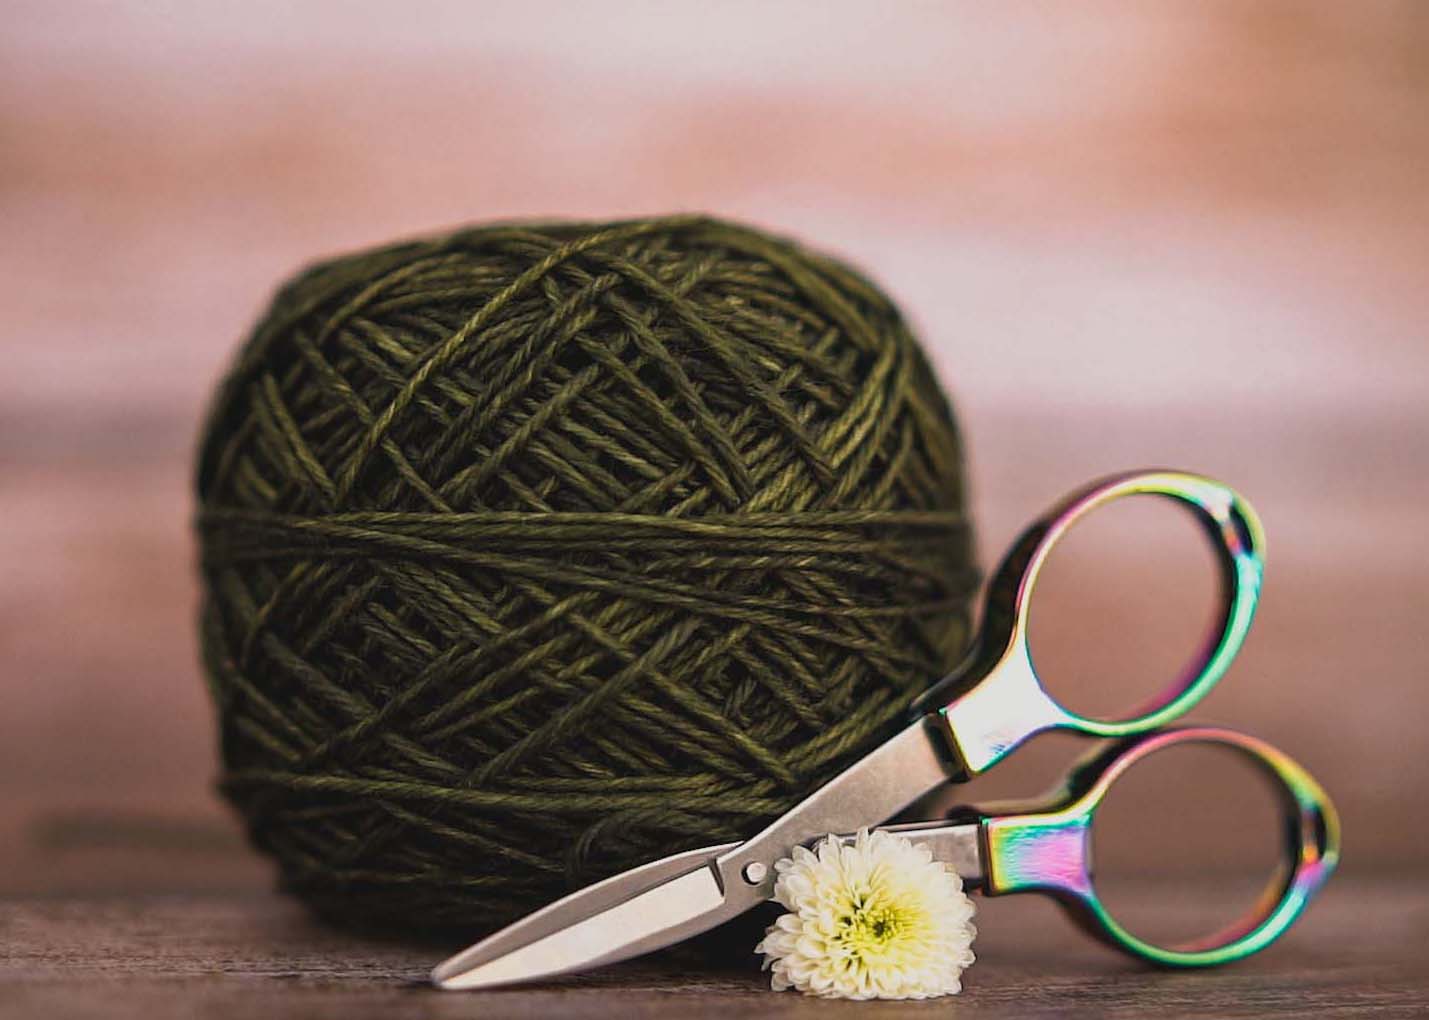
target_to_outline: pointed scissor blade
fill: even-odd
[[[734,844],[680,853],[632,870],[565,897],[445,961],[432,972],[431,981],[445,990],[475,989],[533,980],[619,961],[662,948],[706,930],[747,909],[748,903],[727,901],[709,862]]]

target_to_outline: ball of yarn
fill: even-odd
[[[308,268],[280,290],[220,386],[202,436],[198,472],[203,657],[221,728],[222,790],[241,814],[254,843],[278,860],[284,886],[330,917],[371,926],[489,931],[575,887],[666,853],[749,836],[896,730],[917,693],[953,665],[967,640],[973,572],[958,432],[932,372],[893,303],[849,266],[752,229],[702,217],[593,224],[496,224],[335,259]]]

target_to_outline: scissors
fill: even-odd
[[[936,821],[889,826],[953,867],[967,886],[991,896],[1024,892],[1050,894],[1088,933],[1133,956],[1169,967],[1203,967],[1230,962],[1257,952],[1281,936],[1325,883],[1340,859],[1339,816],[1321,786],[1291,758],[1259,739],[1217,727],[1162,728],[1197,703],[1220,679],[1241,647],[1255,613],[1263,572],[1264,533],[1255,512],[1236,492],[1211,478],[1158,469],[1114,475],[1086,486],[1028,526],[989,580],[980,630],[965,663],[922,696],[907,727],[746,841],[688,850],[635,868],[565,896],[438,965],[430,979],[444,989],[476,989],[518,983],[614,963],[683,941],[773,898],[777,862],[798,845],[884,823],[929,791],[978,776],[1039,732],[1061,728],[1101,740],[1045,801],[1010,813],[964,808]],[[1118,721],[1074,714],[1049,696],[1037,674],[1028,645],[1029,608],[1040,569],[1057,541],[1084,515],[1117,499],[1142,493],[1164,497],[1193,513],[1215,552],[1221,581],[1217,620],[1190,663],[1161,694]],[[1098,806],[1116,779],[1147,756],[1184,744],[1216,745],[1249,759],[1276,789],[1283,812],[1283,858],[1262,896],[1246,915],[1208,936],[1169,945],[1153,944],[1131,933],[1104,908],[1095,891],[1090,850],[1091,824]]]

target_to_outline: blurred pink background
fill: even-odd
[[[991,562],[1025,522],[1069,488],[1105,471],[1155,464],[1202,470],[1239,487],[1263,513],[1271,542],[1263,610],[1240,661],[1198,714],[1266,736],[1306,763],[1340,800],[1351,866],[1378,870],[1422,864],[1429,823],[1419,806],[1429,779],[1429,527],[1429,7],[1412,3],[863,4],[69,3],[0,1],[0,658],[0,890],[254,884],[268,878],[214,794],[215,734],[196,652],[189,461],[205,395],[277,282],[310,258],[469,221],[522,216],[608,217],[691,209],[750,220],[851,258],[898,296],[931,352],[967,432],[983,561]],[[1134,512],[1089,525],[1054,563],[1035,637],[1072,703],[1114,708],[1185,651],[1211,593],[1192,532],[1164,514]],[[1183,795],[1213,810],[1241,795],[1183,768],[1134,793],[1141,808],[1174,822]],[[1033,792],[1075,749],[1053,739],[988,781],[993,793]],[[1152,866],[1206,862],[1154,824],[1138,830]]]

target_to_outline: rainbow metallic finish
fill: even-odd
[[[1120,740],[1100,750],[1071,773],[1066,786],[1047,808],[1027,813],[981,818],[983,889],[989,896],[1034,891],[1054,896],[1082,928],[1114,947],[1155,963],[1175,967],[1203,967],[1232,962],[1263,949],[1284,933],[1328,879],[1340,857],[1339,817],[1325,792],[1307,772],[1284,753],[1261,740],[1234,731],[1211,727],[1186,727]],[[1282,866],[1248,914],[1215,933],[1189,942],[1160,947],[1134,935],[1112,917],[1095,894],[1089,838],[1094,814],[1113,782],[1138,760],[1169,747],[1190,743],[1214,744],[1241,753],[1271,780],[1285,813],[1286,855]]]
[[[924,711],[952,692],[959,695],[940,708],[965,778],[983,772],[1031,736],[1048,729],[1069,729],[1097,737],[1120,737],[1155,730],[1188,711],[1219,681],[1242,646],[1255,614],[1263,575],[1264,531],[1253,509],[1233,489],[1206,477],[1175,471],[1142,471],[1113,476],[1081,490],[1025,529],[989,581],[983,622],[974,651],[961,668],[930,690],[919,702]],[[1162,693],[1120,721],[1083,717],[1063,707],[1047,693],[1034,667],[1027,636],[1030,606],[1040,569],[1057,541],[1078,521],[1093,510],[1120,498],[1145,494],[1171,498],[1192,511],[1216,554],[1221,581],[1218,620],[1192,661]]]
[[[1153,470],[1114,475],[1083,488],[1033,523],[1019,537],[990,579],[977,646],[962,667],[931,690],[919,703],[923,712],[935,709],[964,780],[985,771],[1033,735],[1048,729],[1066,729],[1110,741],[1074,772],[1055,804],[1031,814],[984,817],[980,836],[984,886],[990,895],[1032,890],[1053,894],[1094,935],[1129,953],[1168,966],[1207,966],[1236,960],[1259,950],[1283,933],[1327,879],[1339,857],[1339,818],[1323,789],[1295,762],[1267,743],[1227,730],[1213,728],[1159,729],[1194,706],[1221,679],[1244,642],[1257,607],[1264,572],[1264,530],[1252,507],[1231,488],[1209,478],[1184,472]],[[1093,719],[1070,711],[1049,696],[1034,666],[1028,642],[1029,610],[1039,572],[1054,546],[1080,518],[1115,500],[1137,494],[1169,498],[1193,513],[1216,556],[1221,583],[1216,621],[1193,659],[1161,693],[1120,720]],[[1231,926],[1200,940],[1172,946],[1156,946],[1132,934],[1107,912],[1094,892],[1088,839],[1093,812],[1113,780],[1136,761],[1164,747],[1193,741],[1222,745],[1248,756],[1275,784],[1287,813],[1287,861],[1254,910]]]

